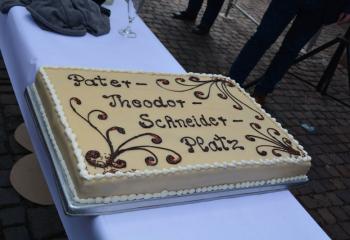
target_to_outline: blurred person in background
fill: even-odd
[[[199,35],[205,35],[209,33],[210,29],[217,17],[219,13],[224,2],[224,0],[207,0],[207,5],[204,13],[201,20],[200,24],[192,29],[192,32]],[[180,20],[193,22],[195,21],[200,10],[203,4],[204,0],[189,0],[188,5],[186,10],[177,13],[173,13],[173,18],[176,19],[180,19]]]
[[[259,80],[252,95],[260,105],[264,104],[266,96],[274,90],[275,86],[282,78],[294,61],[303,47],[318,31],[322,26],[336,22],[340,24],[346,23],[350,21],[350,0],[271,0],[271,1],[256,31],[247,42],[238,55],[231,67],[229,76],[241,85],[242,85],[250,73],[266,51],[276,40],[294,18],[294,20],[285,37],[279,50],[271,62],[268,68],[264,74]]]

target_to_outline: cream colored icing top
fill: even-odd
[[[64,125],[71,140],[72,148],[80,158],[76,159],[81,170],[93,175],[124,173],[131,173],[150,170],[185,169],[194,166],[223,166],[227,163],[242,162],[254,164],[284,161],[310,160],[303,148],[273,119],[267,114],[233,81],[222,76],[194,74],[177,75],[154,73],[138,73],[66,68],[42,68],[41,72],[49,86],[49,90],[59,102],[56,109]]]

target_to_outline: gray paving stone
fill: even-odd
[[[330,180],[338,190],[345,190],[347,188],[345,184],[339,179],[332,179]]]
[[[350,191],[346,190],[347,191],[341,191],[337,192],[337,196],[343,201],[347,204],[350,204]]]
[[[9,180],[10,176],[10,170],[0,170],[0,187],[7,187],[11,186],[10,179]]]
[[[27,229],[26,230],[25,226],[15,226],[17,227],[12,227],[6,228],[3,230],[5,238],[5,240],[29,240],[31,239]]]
[[[318,219],[318,224],[322,226],[322,225],[326,225],[326,222],[325,222],[317,211],[316,209],[311,209],[309,210],[308,211],[308,212],[311,216],[312,218],[317,219]]]
[[[9,117],[16,116],[14,117],[21,116],[21,113],[19,107],[16,105],[5,105],[3,108],[3,110],[5,117]]]
[[[344,183],[347,187],[348,189],[350,186],[350,178],[344,178],[343,181]]]
[[[7,73],[7,71],[2,71],[4,70],[0,71],[0,79],[9,79],[9,77]]]
[[[20,202],[20,198],[16,191],[12,189],[10,189],[0,188],[0,209],[3,206],[10,205],[14,205],[19,203]]]
[[[336,219],[327,208],[320,208],[322,209],[318,209],[317,211],[325,222],[328,224],[334,224],[336,223]]]
[[[313,189],[315,193],[322,193],[326,191],[326,190],[322,184],[321,186],[321,183],[317,181],[314,181],[310,182],[309,186]]]
[[[310,187],[308,186],[310,185],[305,184],[304,186],[297,188],[301,195],[307,195],[313,193],[313,189]]]
[[[20,154],[20,155],[29,153],[28,150],[27,150],[18,143],[17,142],[14,137],[14,135],[10,135],[9,138],[9,143],[10,149],[12,154]]]
[[[2,129],[1,127],[0,132],[0,141],[4,141],[7,140],[7,134],[5,130],[6,129]]]
[[[13,93],[13,89],[11,85],[9,83],[8,85],[4,85],[0,86],[0,92],[1,94],[8,93]]]
[[[345,222],[340,224],[345,232],[349,235],[350,235],[350,222]]]
[[[1,52],[0,50],[0,69],[5,69],[5,64],[2,57]]]
[[[350,218],[341,207],[332,207],[331,206],[330,211],[332,214],[332,215],[336,217],[337,221],[341,222],[350,220]]]
[[[349,239],[347,234],[340,225],[326,225],[324,227],[327,233],[330,235],[331,239],[338,240],[345,240]]]
[[[333,184],[331,184],[333,183],[328,180],[330,179],[320,179],[319,181],[321,185],[325,188],[327,192],[331,192],[337,189],[336,188]]]
[[[350,217],[350,205],[346,205],[342,206],[343,211],[345,211],[347,215],[349,215]]]
[[[1,107],[0,109],[0,123],[2,126],[5,122],[5,118],[3,114],[2,115]],[[1,106],[1,105],[0,104],[0,106]]]
[[[318,175],[317,171],[313,168],[311,168],[308,173],[309,174],[307,174],[310,179],[317,180],[323,178],[319,175]],[[318,193],[321,192],[326,191],[326,189],[320,184],[321,187],[316,188],[319,190],[317,191]]]
[[[23,121],[22,117],[20,117],[16,116],[18,117],[10,117],[6,118],[6,122],[5,125],[7,132],[14,132],[18,126],[22,123],[23,123]]]
[[[8,226],[16,224],[24,224],[25,222],[25,210],[23,206],[19,206],[17,207],[1,209],[0,210],[0,221],[2,226]]]
[[[29,226],[30,230],[33,234],[33,237],[37,239],[52,237],[56,235],[61,233],[63,230],[61,223],[56,210],[54,206],[50,207],[31,208],[27,210],[27,214],[29,221]]]
[[[16,98],[14,94],[6,93],[8,94],[0,94],[0,104],[5,105],[13,105],[17,104],[17,102]]]
[[[344,202],[337,197],[336,193],[332,192],[327,192],[326,195],[325,195],[328,200],[331,204],[333,206],[340,206],[344,205]]]
[[[319,207],[319,205],[318,201],[308,196],[302,196],[300,197],[299,198],[299,199],[302,204],[303,205],[310,209],[314,209]]]
[[[11,169],[13,164],[12,158],[11,155],[0,155],[0,170],[4,170]]]
[[[313,197],[316,201],[317,200],[319,208],[320,207],[330,207],[332,205],[330,201],[328,199],[324,194],[317,194],[313,195]]]
[[[350,178],[350,168],[345,165],[337,165],[336,168],[341,175],[341,176],[346,178]]]
[[[8,154],[9,153],[7,148],[6,147],[5,142],[3,141],[0,142],[1,143],[0,146],[0,153],[1,155],[6,154]]]

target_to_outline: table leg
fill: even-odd
[[[224,16],[227,17],[228,17],[230,11],[233,6],[236,5],[238,0],[229,0],[227,7],[225,11],[225,12]]]
[[[335,53],[332,57],[331,60],[322,76],[317,86],[317,90],[321,92],[323,95],[326,94],[327,89],[333,76],[339,62],[341,58],[346,46],[344,43],[340,43]]]
[[[328,48],[341,41],[340,38],[336,38],[315,49],[299,57],[295,60],[293,64],[296,64],[316,54]]]
[[[316,43],[322,31],[322,26],[319,31],[315,34],[307,44],[307,45],[301,50],[305,53],[309,52],[313,47]]]
[[[346,52],[346,59],[347,69],[348,77],[349,91],[350,93],[350,47],[348,46],[347,45]]]
[[[247,12],[241,7],[238,4],[238,0],[229,0],[229,2],[225,12],[225,14],[219,14],[222,16],[229,18],[228,16],[230,11],[233,7],[237,8],[240,12],[254,23],[257,25],[259,25],[259,22]]]

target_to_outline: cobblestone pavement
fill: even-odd
[[[301,78],[308,83],[316,84],[322,73],[333,49],[330,49],[293,67],[278,86],[275,92],[268,98],[266,109],[275,117],[299,140],[313,158],[312,167],[309,173],[310,181],[306,184],[290,189],[293,194],[317,222],[329,235],[333,239],[343,240],[350,239],[350,145],[350,109],[326,96],[322,96],[309,85],[298,79]],[[220,73],[226,75],[233,60],[249,37],[254,31],[255,25],[237,10],[232,10],[228,18],[219,17],[213,27],[209,36],[202,37],[191,34],[191,24],[171,19],[171,13],[186,8],[186,0],[147,0],[141,14],[146,23],[185,69],[192,72]],[[21,117],[6,71],[4,63],[0,60],[0,228],[0,238],[11,239],[66,239],[65,234],[54,207],[44,207],[28,202],[17,194],[10,185],[8,177],[13,163],[27,152],[14,141],[13,134],[15,129],[22,121]],[[346,72],[343,68],[339,66],[329,90],[331,94],[349,103],[349,89]],[[253,15],[256,19],[260,19],[267,5],[268,0],[239,0],[241,6]],[[277,44],[269,50],[251,75],[250,81],[262,75],[280,44],[280,39]],[[318,42],[320,44],[332,38],[343,31],[338,27],[331,26],[324,29]],[[313,125],[317,130],[313,133],[308,133],[300,126],[303,122]]]
[[[0,239],[13,240],[42,239],[65,239],[65,233],[56,210],[54,206],[45,207],[34,204],[19,196],[15,190],[11,186],[9,180],[10,171],[14,163],[23,156],[30,153],[15,142],[13,135],[15,130],[19,124],[23,122],[20,111],[15,98],[2,58],[0,61]]]

